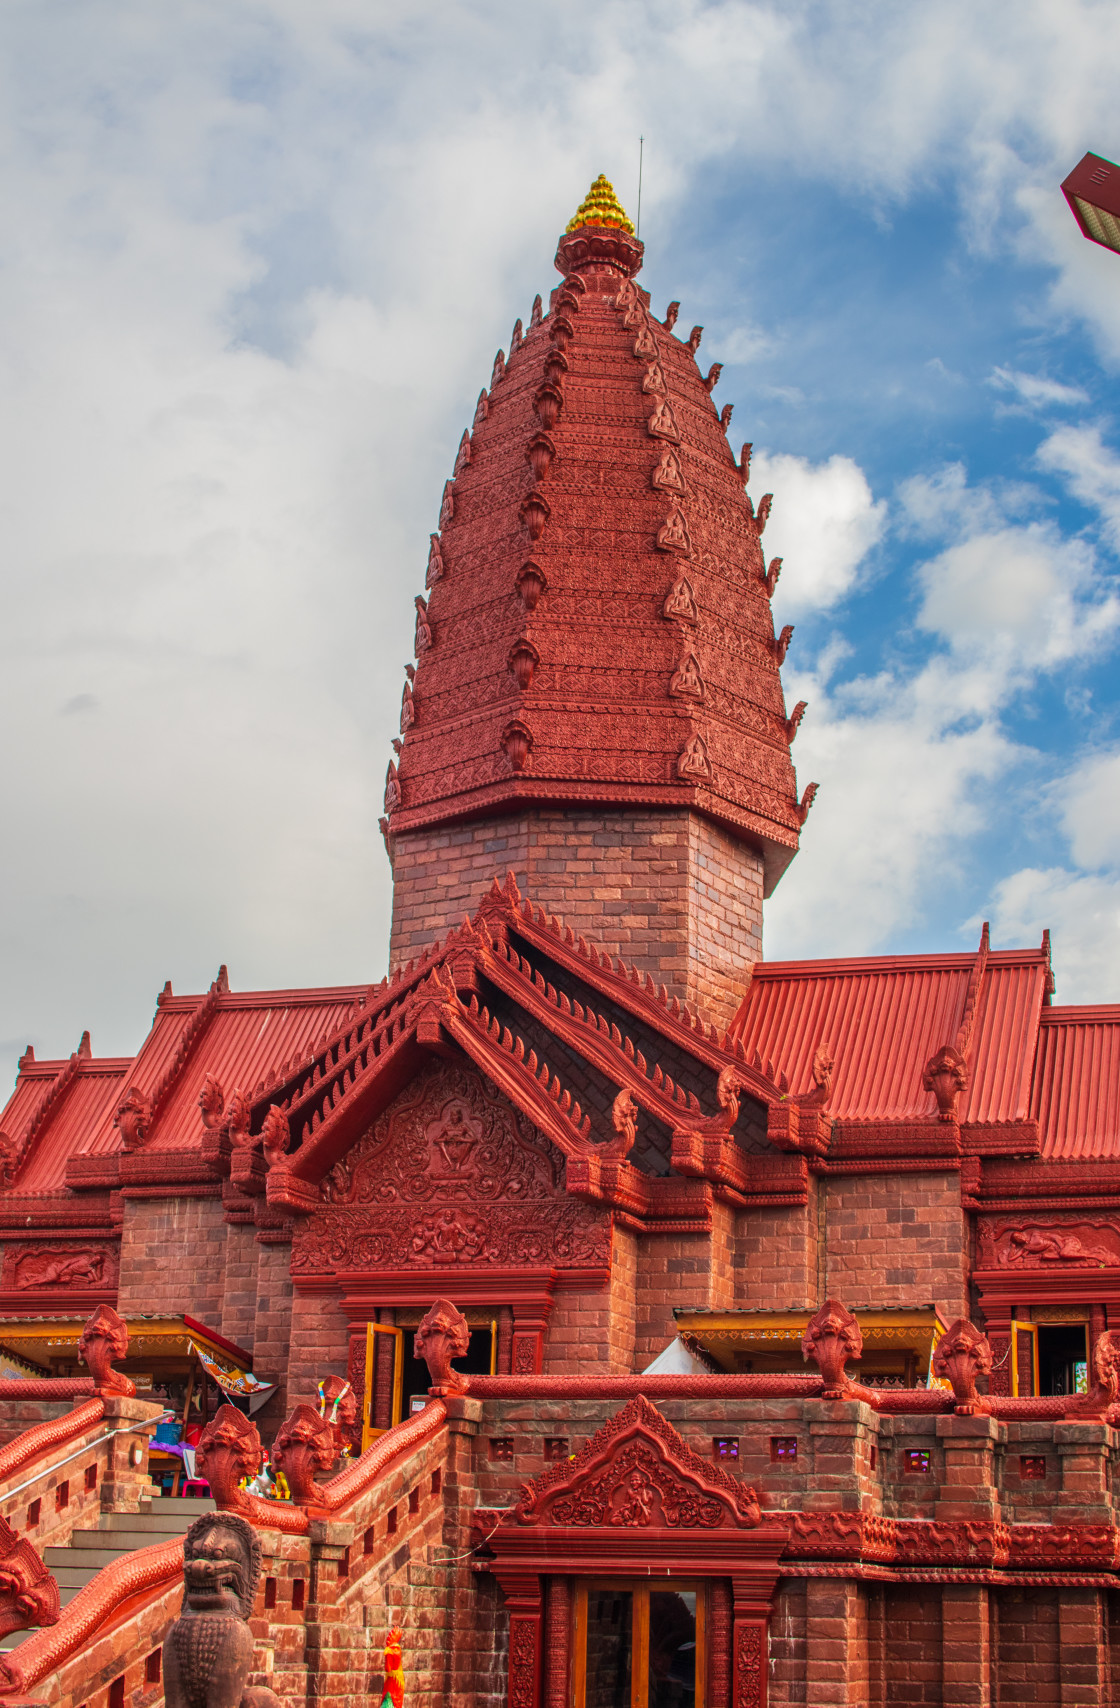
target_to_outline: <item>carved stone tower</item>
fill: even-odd
[[[599,179],[560,241],[555,263],[563,278],[544,315],[538,296],[526,331],[518,321],[462,440],[430,546],[425,598],[417,598],[416,665],[404,687],[398,762],[390,763],[383,825],[395,878],[390,967],[408,960],[474,909],[493,877],[511,869],[530,896],[717,1019],[729,1019],[741,970],[761,955],[762,905],[796,850],[807,802],[799,806],[789,748],[795,722],[787,719],[761,543],[768,501],[755,510],[745,491],[750,447],[736,465],[711,395],[719,367],[703,378],[695,360],[701,328],[683,342],[673,333],[677,304],[658,322],[635,279],[644,252],[606,179]]]

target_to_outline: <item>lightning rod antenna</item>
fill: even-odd
[[[640,136],[639,176],[636,228],[635,237],[640,239],[641,194],[642,188],[642,172],[644,148],[644,136]]]

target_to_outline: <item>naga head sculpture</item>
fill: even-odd
[[[209,1131],[213,1131],[219,1127],[222,1121],[225,1100],[223,1089],[213,1074],[208,1072],[205,1077],[198,1099],[198,1103],[204,1128]]]
[[[988,1402],[976,1392],[977,1376],[989,1374],[992,1364],[992,1354],[988,1340],[968,1319],[962,1318],[955,1321],[937,1343],[932,1360],[932,1368],[934,1376],[950,1382],[957,1403],[956,1410],[959,1415],[985,1415],[989,1410]]]
[[[433,1392],[437,1394],[466,1393],[470,1378],[452,1368],[451,1359],[465,1355],[469,1349],[470,1329],[466,1319],[448,1299],[437,1299],[422,1321],[414,1337],[414,1355],[427,1364]]]
[[[78,1342],[78,1356],[86,1363],[99,1393],[130,1397],[135,1396],[135,1386],[131,1380],[112,1368],[113,1361],[127,1356],[129,1341],[127,1323],[111,1306],[101,1305],[86,1322]]]
[[[151,1104],[149,1098],[133,1085],[128,1090],[116,1112],[114,1123],[121,1135],[122,1146],[126,1152],[140,1148],[147,1136],[151,1117]]]
[[[858,1359],[862,1352],[862,1336],[857,1319],[840,1301],[829,1299],[809,1320],[802,1338],[803,1358],[817,1362],[824,1380],[823,1398],[842,1398],[851,1385],[844,1368],[849,1359]]]
[[[282,1425],[273,1443],[272,1460],[273,1467],[284,1475],[296,1504],[309,1508],[317,1507],[322,1500],[314,1480],[315,1470],[329,1470],[336,1456],[335,1436],[329,1421],[313,1406],[301,1403],[293,1409]]]
[[[239,1485],[242,1479],[254,1476],[261,1464],[261,1442],[256,1426],[233,1405],[223,1404],[204,1431],[197,1448],[196,1465],[198,1473],[209,1481],[214,1500],[221,1511],[236,1510],[243,1502]]]

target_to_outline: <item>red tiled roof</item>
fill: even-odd
[[[1120,1158],[1120,1005],[1052,1008],[1044,1011],[1038,1037],[1030,1111],[1041,1127],[1043,1158],[1067,1160]]]
[[[224,994],[182,1071],[178,1074],[154,1120],[146,1144],[155,1150],[193,1149],[201,1140],[202,1126],[196,1101],[206,1073],[212,1074],[228,1097],[235,1088],[251,1096],[258,1085],[291,1059],[306,1057],[324,1038],[336,1030],[373,991],[369,984],[321,989]],[[147,1043],[137,1058],[134,1078],[143,1090],[147,1090]],[[166,1059],[168,1047],[152,1028],[161,1058]],[[202,998],[182,999],[189,1019],[191,1003],[197,1005]]]
[[[13,1186],[21,1196],[63,1191],[69,1157],[111,1155],[120,1149],[120,1134],[113,1121],[124,1092],[133,1085],[158,1102],[146,1144],[160,1150],[195,1149],[203,1136],[197,1101],[205,1074],[213,1074],[228,1095],[236,1088],[248,1094],[292,1059],[304,1059],[371,995],[373,986],[358,985],[301,991],[231,993],[223,987],[207,996],[162,996],[148,1038],[135,1058],[78,1058],[75,1068],[70,1061],[24,1061],[11,1099],[0,1115],[0,1130],[19,1147],[43,1101],[63,1073],[70,1076],[45,1114]],[[183,1061],[176,1060],[185,1041],[189,1047]]]
[[[835,1063],[829,1114],[842,1120],[896,1120],[936,1118],[936,1100],[921,1087],[925,1063],[944,1044],[953,1042],[963,1022],[976,955],[941,955],[757,964],[732,1030],[751,1058],[754,1051],[785,1074],[794,1093],[809,1088],[812,1057],[821,1043],[830,1044]],[[959,1107],[962,1122],[1010,1122],[1026,1118],[1035,1038],[1049,970],[1044,950],[991,952],[979,978],[969,1066],[969,1087]]]

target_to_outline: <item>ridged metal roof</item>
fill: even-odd
[[[1040,1122],[1043,1157],[1065,1160],[1114,1159],[1120,1157],[1120,1005],[1089,1007],[1052,1007],[1044,1012],[1038,1038],[1030,1114]]]
[[[977,956],[945,955],[757,964],[733,1028],[750,1056],[755,1050],[785,1075],[794,1094],[810,1089],[812,1056],[822,1043],[830,1044],[835,1063],[830,1113],[841,1120],[904,1120],[936,1117],[936,1099],[922,1088],[922,1072],[928,1060],[944,1044],[953,1043],[961,1026]],[[1043,950],[990,953],[978,981],[976,1016],[969,1053],[970,1083],[960,1107],[961,1120],[1003,1122],[1026,1119],[1038,1021],[1048,977],[1048,963]]]

